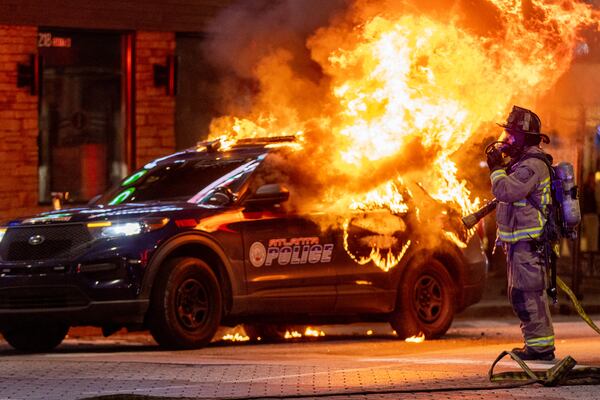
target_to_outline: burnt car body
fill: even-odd
[[[149,329],[159,344],[173,348],[195,348],[209,343],[219,326],[244,323],[249,336],[276,340],[289,324],[344,323],[359,321],[390,321],[400,338],[424,332],[428,338],[445,334],[455,314],[481,298],[488,265],[478,235],[473,236],[462,250],[447,240],[433,250],[412,246],[398,265],[387,273],[371,263],[359,266],[344,249],[344,241],[360,235],[361,228],[349,228],[346,238],[339,229],[321,227],[319,214],[305,215],[286,213],[280,205],[290,196],[286,188],[274,182],[250,191],[254,171],[274,151],[269,144],[284,140],[268,139],[240,143],[227,150],[218,150],[213,142],[154,161],[127,178],[89,206],[42,213],[33,217],[13,221],[2,227],[0,243],[0,331],[13,347],[27,351],[47,351],[62,342],[70,326],[87,325],[100,326],[107,335],[121,328]]]

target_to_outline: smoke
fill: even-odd
[[[278,1],[266,0],[243,0],[226,9],[212,21],[208,28],[214,38],[207,43],[207,52],[214,65],[221,69],[230,70],[243,79],[254,78],[255,67],[266,57],[279,50],[284,49],[294,56],[293,65],[304,73],[310,73],[311,69],[319,67],[311,61],[306,45],[306,40],[319,27],[326,25],[332,16],[346,5],[347,0],[330,0],[326,1],[316,0],[282,0]]]
[[[224,115],[244,116],[264,101],[263,107],[271,106],[282,100],[282,107],[290,104],[290,98],[308,104],[312,99],[319,98],[326,87],[319,82],[324,77],[320,66],[312,60],[306,44],[307,39],[321,26],[325,26],[332,17],[347,6],[348,0],[301,0],[242,0],[226,9],[212,21],[208,28],[211,35],[206,45],[207,58],[223,75],[221,81],[221,94],[222,102],[220,112]],[[274,68],[279,69],[279,74],[268,80],[258,78]]]

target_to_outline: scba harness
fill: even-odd
[[[557,240],[561,238],[575,239],[577,235],[576,228],[581,221],[581,215],[579,206],[578,189],[575,183],[572,163],[562,162],[553,167],[551,157],[544,154],[533,154],[526,154],[520,161],[533,158],[541,160],[547,166],[550,176],[549,186],[552,199],[551,203],[543,201],[539,204],[531,199],[527,199],[533,206],[545,215],[548,227],[546,234],[550,240]],[[544,181],[539,184],[544,187],[548,182]]]

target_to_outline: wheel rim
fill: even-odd
[[[181,284],[177,290],[176,301],[176,305],[177,317],[182,326],[187,330],[193,331],[197,330],[205,325],[208,319],[209,313],[209,300],[208,291],[205,285],[201,282],[195,279],[188,279]]]
[[[433,323],[439,318],[442,312],[443,306],[442,286],[436,278],[427,274],[420,276],[415,285],[414,298],[415,309],[419,319],[426,323]]]

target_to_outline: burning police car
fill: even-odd
[[[34,217],[13,221],[0,228],[0,331],[11,346],[24,351],[46,351],[60,344],[71,325],[101,326],[106,336],[121,328],[149,330],[160,345],[171,348],[197,348],[209,343],[220,325],[244,324],[249,336],[277,339],[289,324],[344,323],[359,321],[389,321],[401,338],[423,333],[428,337],[442,336],[451,324],[454,314],[480,299],[488,265],[477,234],[461,247],[446,239],[433,250],[414,245],[408,249],[402,240],[391,240],[389,246],[403,246],[403,256],[395,267],[385,271],[372,263],[356,263],[377,235],[366,223],[349,224],[344,230],[318,222],[322,216],[287,212],[282,206],[291,194],[281,183],[273,182],[256,187],[252,184],[258,167],[276,151],[271,144],[290,140],[282,138],[241,141],[225,151],[210,143],[154,161],[127,178],[87,207],[42,213]]]

